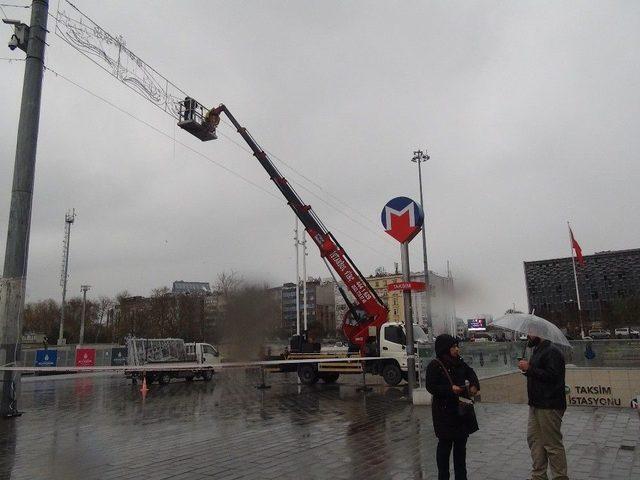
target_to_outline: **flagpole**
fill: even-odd
[[[581,338],[583,339],[585,338],[581,310],[581,304],[578,284],[574,253],[573,237],[569,221],[567,221],[569,232],[570,249],[572,261],[574,279],[577,299],[578,313],[580,328]]]

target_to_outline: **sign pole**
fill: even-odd
[[[403,289],[404,316],[406,336],[407,368],[407,380],[409,388],[409,397],[413,399],[413,391],[415,383],[415,367],[414,346],[413,329],[412,312],[411,289]],[[409,241],[401,243],[401,257],[403,277],[404,282],[410,282],[409,254],[408,249]]]
[[[409,393],[412,403],[416,376],[414,348],[413,322],[411,292],[414,286],[418,288],[418,282],[411,282],[410,276],[409,255],[408,247],[409,243],[420,231],[423,225],[424,215],[421,207],[408,197],[396,197],[387,202],[381,213],[381,222],[386,232],[401,244],[401,257],[403,276],[403,281],[399,284],[394,284],[393,289],[403,289],[403,299],[406,341],[405,349],[407,360],[407,380]],[[422,284],[423,289],[428,285]]]

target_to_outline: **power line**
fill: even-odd
[[[121,36],[113,36],[68,0],[63,0],[71,9],[68,13],[57,8],[55,33],[57,37],[122,83],[165,112],[175,118],[180,119],[179,102],[187,96],[186,92],[172,82],[126,47],[126,43]],[[373,224],[370,219],[325,190],[317,183],[274,154],[269,152],[272,157],[310,185],[320,191],[320,195],[313,193],[311,189],[303,187],[297,182],[291,181],[328,206],[377,237],[387,239],[379,229],[374,230],[345,211],[349,209],[365,219],[369,224]],[[252,153],[228,136],[223,136],[243,150]],[[329,202],[327,196],[331,197],[338,206]],[[231,126],[225,119],[224,124]]]
[[[136,116],[112,102],[82,86],[81,85],[47,66],[44,66],[46,70],[51,72],[71,84],[100,100],[119,111],[127,115],[133,119],[147,126],[162,135],[179,144],[189,150],[228,172],[246,182],[275,198],[281,201],[281,198],[273,193],[265,189],[261,186],[247,178],[205,155],[186,144],[178,140],[176,140],[170,135],[142,119]]]
[[[349,209],[373,225],[375,225],[368,217],[349,206],[346,203],[336,196],[327,191],[317,183],[309,178],[305,175],[297,170],[278,156],[268,150],[264,149],[265,153],[282,165],[314,186],[324,194],[332,198],[341,206]],[[374,231],[337,207],[331,204],[326,200],[312,192],[309,188],[305,188],[300,182],[291,182],[309,193],[319,200],[375,235],[381,235],[380,230]],[[230,139],[227,135],[220,134],[231,141],[250,154],[253,154],[250,150],[245,148],[236,142]],[[221,119],[223,123],[233,129],[233,126],[225,119]]]
[[[30,8],[30,5],[25,5],[5,4],[0,4],[0,10],[1,10],[3,14],[5,19],[9,18],[8,17],[5,10],[1,7],[16,8]]]
[[[374,231],[344,211],[341,210],[337,207],[315,193],[310,189],[298,182],[290,180],[290,183],[305,191],[332,209],[360,226],[376,236],[381,235],[381,231]],[[222,136],[230,141],[244,151],[253,156],[253,153],[248,148],[232,139],[231,137],[221,132],[217,132]],[[304,178],[308,180],[307,178],[285,163],[278,159],[281,162],[285,164],[288,168]],[[270,156],[277,158],[273,154],[269,153]],[[314,181],[309,180],[312,184],[316,185]],[[320,187],[321,190],[324,190]]]
[[[206,160],[214,165],[219,167],[279,201],[282,202],[282,198],[258,184],[204,154],[183,142],[177,140],[171,135],[163,131],[146,121],[138,117],[109,100],[99,95],[49,67],[45,66],[45,69],[74,86],[105,103],[113,108],[155,131],[157,133],[171,140]],[[386,253],[380,251],[376,249],[347,233],[338,229],[333,230],[338,232],[343,236],[382,256],[395,260],[395,258]],[[231,142],[246,151],[245,147],[230,139]],[[301,186],[300,187],[308,191],[305,187]],[[308,192],[315,196],[314,192]]]

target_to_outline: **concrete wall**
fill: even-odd
[[[567,399],[568,406],[593,406],[630,408],[632,400],[640,401],[640,369],[592,368],[570,368],[566,369],[566,384],[569,388]],[[526,377],[518,372],[494,376],[481,381],[481,398],[483,402],[500,403],[527,403]]]

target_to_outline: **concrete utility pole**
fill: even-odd
[[[83,299],[82,308],[81,321],[79,339],[79,345],[83,345],[84,335],[85,323],[86,301],[86,295],[87,291],[91,288],[89,285],[82,285],[81,290],[83,293]]]
[[[426,320],[427,326],[430,332],[433,332],[431,309],[431,291],[429,283],[429,279],[426,240],[426,213],[423,214],[425,215],[422,231],[423,254],[425,285],[425,294]],[[423,194],[421,172],[421,163],[430,159],[429,155],[421,150],[414,151],[414,155],[411,161],[418,164],[420,195],[420,204],[423,212],[425,212],[425,207],[423,199]]]
[[[65,233],[63,253],[63,259],[60,284],[62,287],[61,315],[59,329],[58,345],[64,344],[63,330],[64,324],[64,317],[66,302],[66,295],[68,276],[68,265],[70,242],[70,238],[71,224],[73,224],[75,219],[75,209],[73,209],[72,213],[67,212],[65,215]]]
[[[45,43],[47,30],[48,4],[47,0],[33,0],[29,28],[17,21],[4,20],[4,23],[14,24],[16,33],[11,39],[10,48],[19,48],[27,52],[26,60],[15,159],[3,276],[0,282],[0,364],[14,363],[19,360],[20,352],[21,320],[24,308],[29,238],[36,156],[44,62]],[[4,371],[0,385],[0,415],[4,417],[12,417],[20,415],[17,406],[19,391],[20,377],[18,373]]]

